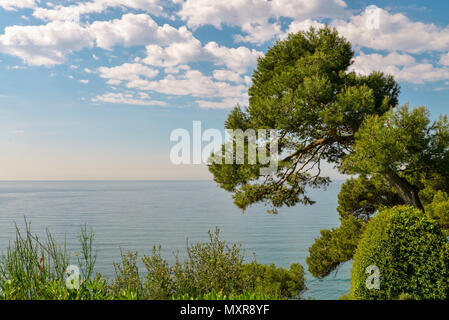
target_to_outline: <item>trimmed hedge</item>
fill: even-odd
[[[436,226],[420,211],[412,207],[398,206],[383,211],[370,221],[356,251],[353,264],[350,296],[356,299],[402,299],[405,295],[409,299],[447,299],[449,295],[449,256],[447,240],[440,229]],[[364,271],[371,265],[378,266],[380,273],[380,289],[367,289],[366,282],[369,275]]]

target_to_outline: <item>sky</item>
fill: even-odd
[[[449,79],[449,2],[443,0],[421,1],[277,0],[92,0],[86,1],[0,0],[0,180],[137,180],[212,179],[204,165],[173,165],[170,161],[170,133],[177,128],[192,130],[192,121],[201,121],[202,129],[215,128],[222,130],[227,116],[235,104],[248,105],[247,92],[257,60],[278,39],[284,39],[289,33],[330,24],[352,43],[355,55],[351,70],[364,74],[377,70],[393,74],[402,88],[400,102],[428,106],[433,119],[448,113]],[[336,180],[339,176],[329,166],[327,173]],[[373,11],[377,20],[373,23]]]

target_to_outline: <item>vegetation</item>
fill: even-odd
[[[399,206],[381,211],[378,215],[369,222],[354,256],[350,296],[355,299],[447,299],[449,294],[449,265],[448,244],[446,238],[438,227],[431,222],[422,211],[411,207]],[[372,264],[380,269],[379,290],[370,290],[366,285],[367,274],[365,269]]]
[[[326,187],[330,181],[329,177],[324,176],[321,167],[323,161],[332,164],[342,173],[354,175],[342,185],[337,210],[341,221],[340,227],[321,231],[321,235],[309,249],[308,269],[316,278],[326,277],[342,263],[352,259],[370,220],[381,210],[400,205],[413,206],[445,234],[449,234],[449,122],[446,116],[440,116],[437,121],[431,121],[429,113],[425,107],[410,109],[408,105],[398,106],[399,87],[392,76],[377,72],[365,76],[348,71],[354,57],[350,43],[334,29],[327,27],[288,35],[287,40],[277,41],[259,61],[252,77],[252,85],[249,91],[249,105],[244,108],[237,106],[229,115],[225,125],[227,129],[275,129],[278,140],[280,158],[276,172],[268,173],[261,171],[262,164],[237,163],[225,158],[235,155],[227,152],[223,157],[224,161],[210,164],[209,168],[216,182],[225,190],[232,192],[235,204],[244,210],[252,204],[262,202],[271,205],[274,213],[281,206],[292,206],[300,203],[308,205],[315,202],[306,194],[309,188]],[[259,137],[258,142],[263,146],[267,141]]]
[[[258,62],[249,91],[249,105],[245,108],[237,106],[228,117],[224,127],[235,130],[275,129],[276,137],[258,135],[256,141],[261,149],[268,152],[268,142],[276,138],[281,158],[274,172],[267,173],[263,164],[237,161],[235,152],[214,155],[209,168],[219,186],[232,193],[236,205],[243,210],[252,204],[262,202],[270,205],[274,214],[279,207],[315,203],[307,194],[309,188],[325,188],[331,181],[320,169],[323,162],[330,163],[342,173],[354,175],[341,186],[337,210],[341,222],[339,227],[321,231],[321,235],[309,249],[308,267],[313,276],[321,278],[327,276],[341,264],[354,258],[351,292],[340,299],[444,299],[448,297],[448,246],[446,237],[449,233],[449,122],[446,115],[432,122],[426,107],[411,108],[407,105],[398,106],[399,87],[392,76],[377,72],[365,76],[348,71],[354,55],[349,42],[334,29],[326,27],[288,35],[287,40],[277,41]],[[160,247],[155,247],[151,256],[144,256],[141,260],[145,268],[142,273],[138,268],[138,252],[122,253],[122,261],[114,265],[117,276],[110,282],[98,275],[92,275],[96,257],[92,252],[92,233],[83,228],[81,235],[81,253],[77,261],[81,271],[80,289],[68,289],[63,278],[70,258],[64,245],[58,246],[49,232],[45,244],[30,233],[28,227],[23,237],[17,229],[17,239],[0,262],[0,284],[4,298],[11,299],[237,299],[245,298],[296,299],[305,288],[302,265],[292,264],[289,270],[261,264],[255,260],[246,264],[241,247],[220,241],[218,230],[210,234],[209,242],[187,246],[187,260],[181,261],[177,255],[172,265],[162,257]],[[381,286],[379,290],[367,290],[365,267],[374,264],[381,269]],[[250,154],[245,146],[245,159]],[[236,149],[238,144],[234,139],[232,146]]]
[[[80,242],[80,253],[75,256],[67,252],[65,243],[59,245],[49,231],[44,242],[30,232],[30,225],[26,222],[26,229],[23,235],[17,227],[15,241],[0,260],[0,295],[3,299],[78,300],[112,300],[116,299],[127,300],[153,299],[200,300],[287,299],[300,298],[301,292],[305,290],[303,266],[293,263],[289,270],[279,267],[263,265],[254,260],[245,264],[244,253],[240,246],[227,244],[219,238],[219,229],[209,233],[209,242],[187,245],[187,259],[181,262],[177,254],[174,265],[170,265],[161,255],[161,247],[154,247],[152,256],[144,256],[141,260],[146,270],[142,273],[138,268],[138,252],[123,253],[120,263],[114,264],[116,275],[114,279],[107,279],[99,274],[93,275],[97,254],[92,250],[93,232],[84,227],[81,231]],[[67,268],[74,259],[79,267],[79,286],[75,286],[74,278],[67,274]]]
[[[398,103],[399,87],[391,76],[375,72],[368,76],[360,76],[348,71],[354,54],[348,41],[338,35],[337,31],[327,27],[322,29],[292,34],[285,40],[276,42],[259,61],[252,77],[252,85],[249,90],[249,104],[247,108],[236,107],[228,117],[225,125],[226,129],[245,130],[273,129],[277,131],[279,152],[282,156],[276,172],[264,175],[260,169],[264,165],[246,163],[240,164],[230,160],[210,164],[209,169],[213,174],[216,182],[223,188],[233,193],[236,205],[243,209],[256,202],[265,202],[276,208],[284,205],[291,206],[298,203],[309,204],[314,202],[306,195],[306,188],[325,187],[331,179],[322,175],[320,164],[324,161],[340,166],[344,157],[352,151],[356,133],[366,117],[372,115],[382,115]],[[258,136],[261,147],[266,141]],[[223,158],[231,156],[228,152]]]

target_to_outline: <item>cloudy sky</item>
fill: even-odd
[[[277,0],[92,0],[86,1],[0,0],[0,180],[29,179],[202,179],[210,177],[204,166],[174,166],[169,162],[170,132],[177,128],[191,129],[193,120],[201,120],[203,128],[222,128],[229,110],[236,104],[247,105],[247,90],[251,83],[251,74],[259,57],[279,38],[284,38],[287,34],[327,23],[335,27],[352,42],[356,55],[352,69],[365,74],[377,69],[393,74],[402,86],[401,103],[428,106],[435,118],[440,113],[448,113],[449,77],[449,2],[442,0],[423,1]],[[375,4],[378,24],[373,24],[373,8]]]

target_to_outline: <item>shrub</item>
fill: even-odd
[[[114,267],[116,275],[112,282],[111,289],[112,293],[119,298],[128,300],[128,298],[133,298],[137,299],[146,297],[143,289],[137,265],[138,253],[136,252],[128,251],[126,254],[121,251],[121,257],[122,259],[120,263],[114,263]]]
[[[252,293],[245,291],[240,294],[235,294],[225,295],[221,293],[218,293],[214,290],[209,293],[202,295],[195,296],[191,296],[187,294],[172,297],[172,300],[277,300],[270,295],[259,293]]]
[[[182,263],[176,256],[176,262],[172,267],[160,254],[160,247],[153,248],[153,256],[143,258],[142,260],[148,272],[145,279],[144,287],[150,299],[167,299],[172,298],[199,299],[203,297],[212,298],[214,292],[220,297],[240,296],[250,292],[258,297],[264,297],[274,299],[298,298],[300,294],[305,288],[305,284],[303,267],[298,264],[292,264],[289,270],[282,268],[278,268],[274,265],[268,266],[255,262],[244,264],[244,254],[239,245],[229,245],[219,238],[219,228],[213,233],[209,231],[209,242],[187,245],[187,259]]]
[[[383,211],[370,221],[357,249],[355,254],[353,263],[350,295],[356,299],[447,299],[449,291],[449,260],[447,240],[440,229],[434,225],[424,213],[412,207],[398,206]],[[377,266],[380,271],[380,289],[368,289],[366,283],[368,275],[365,271],[369,265]]]
[[[303,269],[300,264],[293,264],[289,270],[260,264],[255,261],[248,264],[244,264],[244,254],[240,246],[228,244],[220,239],[218,227],[214,232],[209,232],[209,242],[187,245],[187,259],[181,262],[177,255],[174,265],[170,265],[161,255],[161,247],[154,247],[152,255],[143,257],[142,261],[146,270],[146,274],[140,274],[138,267],[138,252],[121,253],[121,263],[114,263],[116,277],[110,282],[99,274],[92,276],[97,256],[92,253],[93,232],[84,227],[79,238],[81,246],[77,261],[80,271],[79,288],[68,288],[66,281],[66,271],[72,256],[67,253],[65,244],[59,245],[48,230],[44,241],[31,233],[30,226],[27,222],[24,235],[16,228],[16,241],[11,245],[0,261],[0,298],[11,300],[19,299],[60,300],[133,300],[152,299],[163,300],[176,299],[199,300],[249,300],[297,298],[305,287]]]
[[[273,264],[269,265],[260,264],[254,261],[253,263],[245,264],[243,274],[246,284],[246,290],[278,299],[287,299],[298,298],[305,289],[304,271],[302,266],[296,263],[291,265],[289,270],[281,267],[277,267]]]
[[[426,208],[426,212],[429,217],[434,220],[437,225],[444,230],[446,235],[449,234],[449,197],[447,193],[442,191],[437,191],[434,196],[432,201]]]
[[[65,242],[61,245],[57,243],[55,239],[47,229],[46,234],[46,238],[42,239],[31,233],[31,228],[29,223],[25,220],[25,232],[22,234],[16,226],[16,238],[12,245],[7,248],[6,254],[3,254],[0,260],[0,287],[4,298],[9,299],[44,299],[48,298],[45,293],[51,284],[59,281],[61,284],[65,276],[65,272],[70,261],[70,257],[67,251]],[[81,230],[80,240],[81,252],[77,260],[80,271],[80,282],[83,283],[90,280],[95,262],[96,258],[96,254],[92,253],[92,248],[93,232],[84,227]]]

